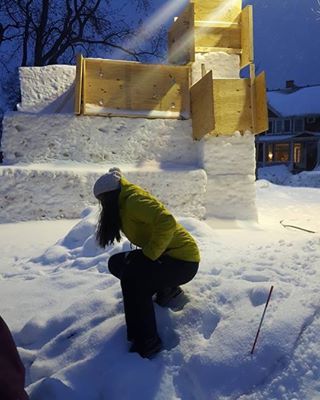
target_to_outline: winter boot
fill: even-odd
[[[131,346],[129,352],[136,352],[143,358],[151,358],[157,353],[161,351],[162,347],[162,342],[159,336],[155,336],[155,337],[148,339],[140,341],[135,340]]]
[[[169,306],[170,301],[176,298],[183,293],[183,291],[179,286],[177,287],[166,288],[157,292],[156,295],[155,302],[159,305],[165,308],[168,304]]]

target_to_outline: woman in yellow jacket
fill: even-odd
[[[140,187],[130,183],[123,177],[119,168],[113,168],[107,173],[102,176],[96,181],[93,191],[101,206],[101,210],[96,235],[98,243],[102,247],[113,244],[115,240],[120,241],[122,232],[130,242],[140,249],[116,254],[110,257],[108,266],[111,273],[120,279],[123,297],[128,340],[133,343],[129,351],[138,353],[143,357],[150,357],[161,350],[162,346],[157,330],[152,296],[156,293],[156,300],[158,304],[164,306],[172,298],[183,292],[178,286],[188,282],[194,277],[198,269],[200,258],[199,251],[195,241],[188,231],[177,222],[170,212],[154,197]]]

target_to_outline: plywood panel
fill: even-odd
[[[83,58],[81,54],[77,55],[76,62],[76,70],[75,87],[74,106],[74,110],[75,114],[81,114],[82,110],[82,91],[83,71]]]
[[[232,24],[226,27],[217,27],[207,26],[209,27],[202,26],[196,27],[195,32],[195,44],[196,48],[211,48],[215,47],[220,48],[241,49],[241,37],[240,26],[237,24]]]
[[[228,21],[232,22],[234,21],[238,21],[242,6],[242,0],[193,0],[195,12],[195,21]]]
[[[191,94],[191,106],[192,118],[193,134],[193,138],[199,140],[204,136],[209,133],[211,133],[214,128],[215,124],[214,116],[213,93],[213,86],[212,71],[210,71],[196,83],[192,86],[190,90]]]
[[[244,132],[244,131],[253,129],[252,123],[251,110],[250,79],[222,79],[213,81],[213,87],[215,126],[213,133],[216,134],[232,134],[236,131]]]
[[[87,104],[95,104],[100,107],[109,108],[116,110],[145,110],[174,111],[188,114],[190,110],[189,85],[189,67],[181,66],[174,66],[115,61],[111,60],[86,59],[85,88]]]
[[[241,16],[241,46],[242,50],[241,63],[241,68],[253,62],[254,58],[253,41],[253,9],[251,5],[247,5],[242,11]]]
[[[251,103],[251,112],[252,124],[253,128],[252,129],[252,133],[254,133],[256,129],[256,98],[255,85],[256,75],[255,70],[255,66],[253,63],[249,65],[250,77],[250,83]]]
[[[268,112],[267,103],[266,86],[266,82],[265,73],[263,72],[256,77],[255,82],[255,89],[256,105],[255,132],[256,134],[264,132],[268,130]]]
[[[234,54],[241,55],[242,50],[240,49],[229,48],[213,47],[196,47],[195,51],[197,52],[195,53],[199,53],[218,52],[224,52],[230,54]]]
[[[82,67],[83,68],[82,75],[83,73],[82,82],[82,111],[84,115],[86,112],[86,98],[87,90],[86,77],[87,63],[87,59],[84,58],[83,60]]]
[[[194,39],[194,6],[191,2],[184,10],[173,24],[170,29],[168,35],[168,51],[169,55],[168,59],[170,64],[186,64],[195,60],[194,52],[195,53],[194,46],[195,48]]]

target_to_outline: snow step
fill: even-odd
[[[0,209],[0,221],[4,223],[31,220],[69,218],[79,218],[86,207],[97,205],[97,201],[92,194],[92,188],[96,179],[114,165],[79,164],[75,163],[65,164],[54,163],[52,164],[36,164],[9,166],[2,166],[0,170],[0,177],[1,181],[0,194],[2,201]],[[181,168],[160,168],[155,165],[151,167],[139,167],[127,165],[118,165],[128,180],[141,186],[149,191],[160,199],[175,215],[202,218],[204,214],[204,197],[206,185],[206,173],[201,169],[195,169],[191,167]]]

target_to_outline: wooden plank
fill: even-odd
[[[76,58],[76,75],[75,82],[74,103],[74,113],[78,115],[80,115],[82,111],[82,91],[83,71],[83,56],[79,53]]]
[[[232,135],[235,131],[239,131],[242,133],[247,130],[252,130],[253,128],[251,118],[251,107],[250,79],[218,79],[213,81],[213,90],[215,118],[215,127],[212,133],[218,135]]]
[[[238,27],[239,25],[239,23],[237,22],[223,21],[195,21],[194,24],[196,28],[207,27],[207,28],[211,27],[212,28],[227,28]]]
[[[266,84],[266,80],[265,73],[263,72],[256,77],[255,82],[255,87],[256,107],[255,130],[254,134],[258,134],[268,130],[268,109],[267,105]]]
[[[249,66],[250,78],[250,87],[251,107],[251,113],[252,129],[252,133],[254,133],[256,128],[255,126],[256,120],[256,101],[255,82],[256,75],[255,72],[255,66],[254,64],[250,64]]]
[[[169,63],[174,64],[187,64],[195,60],[194,49],[195,46],[194,41],[194,6],[191,2],[183,11],[180,15],[175,21],[171,27],[168,34],[168,59]]]
[[[227,27],[205,27],[201,26],[195,29],[195,43],[196,49],[200,47],[204,48],[207,47],[213,48],[212,47],[235,49],[241,49],[241,37],[240,26],[237,24],[233,24]]]
[[[241,49],[228,48],[214,47],[196,47],[195,50],[196,53],[200,53],[219,52],[224,52],[230,54],[236,54],[241,55],[242,51]]]
[[[110,108],[114,110],[146,110],[173,111],[188,115],[190,112],[190,97],[189,93],[190,71],[190,67],[184,66],[163,65],[155,64],[145,64],[97,59],[86,59],[86,74],[85,78],[86,100],[86,104],[96,105],[107,109]]]
[[[251,63],[253,63],[254,59],[253,36],[253,9],[251,5],[247,5],[242,11],[241,16],[241,46],[242,50],[241,63],[241,68],[242,68]]]
[[[228,0],[230,1],[222,0],[193,0],[195,12],[195,21],[223,21],[236,22],[239,20],[239,16],[241,12],[242,4],[242,0]]]
[[[211,133],[215,126],[214,112],[213,93],[213,87],[212,70],[203,77],[191,87],[190,91],[191,95],[191,108],[192,116],[193,138],[199,140],[204,136],[209,133]]]
[[[86,71],[87,69],[87,59],[84,58],[83,61],[82,66],[83,64],[83,68],[82,75],[83,73],[82,82],[82,110],[84,116],[86,113],[86,107],[87,89]]]

